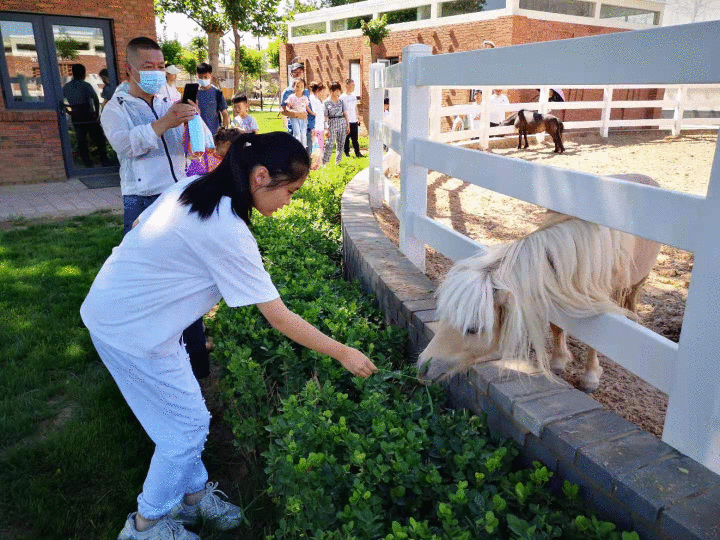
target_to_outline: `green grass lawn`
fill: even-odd
[[[99,268],[121,237],[121,219],[118,215],[96,214],[59,223],[21,225],[0,232],[0,486],[1,537],[37,539],[115,538],[122,525],[125,513],[134,510],[136,494],[145,474],[152,447],[96,354],[79,314],[79,308]]]
[[[136,499],[147,471],[154,447],[133,415],[95,351],[78,311],[101,265],[121,239],[122,217],[106,213],[47,223],[16,223],[0,233],[0,487],[0,538],[19,540],[115,540],[128,514],[136,509]],[[221,413],[213,411],[213,424],[203,457],[212,478],[216,476],[236,504],[245,500],[244,486],[233,488],[242,465],[235,456]],[[202,539],[236,538],[238,532],[246,534],[247,527],[221,535],[202,530]],[[246,487],[259,492],[257,485]]]
[[[275,131],[284,131],[282,116],[277,112],[255,110],[250,113],[256,120],[260,129],[260,133],[265,133]]]

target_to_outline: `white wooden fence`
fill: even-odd
[[[674,135],[678,135],[682,129],[717,128],[720,124],[720,116],[684,118],[684,111],[720,111],[720,85],[637,85],[617,84],[601,86],[590,86],[568,85],[563,89],[599,89],[603,91],[603,99],[599,101],[580,101],[548,102],[550,86],[524,86],[530,89],[540,89],[539,100],[535,102],[512,103],[505,105],[492,104],[485,98],[480,105],[481,119],[486,119],[495,111],[500,111],[504,114],[524,109],[545,113],[566,110],[599,110],[600,120],[564,121],[564,131],[582,129],[597,129],[602,137],[608,137],[609,129],[619,127],[656,127],[663,130],[669,130]],[[442,87],[433,87],[431,91],[430,137],[438,142],[479,143],[486,150],[489,146],[490,136],[514,134],[516,130],[511,126],[490,127],[488,120],[482,120],[480,128],[442,132],[441,125],[443,118],[450,117],[454,122],[455,118],[478,114],[477,104],[465,104],[442,106],[441,99]],[[632,119],[611,119],[612,109],[638,109],[655,108],[672,112],[672,117]],[[643,88],[663,89],[663,96],[653,100],[614,100],[614,90]],[[712,100],[708,100],[703,96],[694,96],[693,91],[713,90]],[[481,87],[483,96],[491,96],[492,87]],[[465,87],[468,91],[476,87]],[[512,87],[519,90],[524,87]]]
[[[623,317],[608,315],[576,320],[555,309],[551,320],[670,396],[663,440],[720,474],[720,147],[716,149],[707,196],[701,197],[462,148],[429,139],[429,115],[432,87],[517,87],[646,85],[650,86],[720,84],[720,21],[433,56],[429,46],[417,44],[403,48],[402,63],[387,68],[375,63],[370,70],[370,203],[377,207],[383,202],[382,143],[401,155],[401,190],[394,206],[400,222],[400,250],[424,272],[426,244],[455,261],[470,255],[483,246],[427,217],[427,172],[431,170],[550,209],[693,252],[694,266],[680,340],[677,344]],[[391,88],[391,97],[401,91],[400,107],[390,114],[400,113],[399,131],[382,120],[384,88]]]

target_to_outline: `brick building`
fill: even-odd
[[[82,64],[86,70],[86,80],[99,95],[104,85],[99,72],[106,67],[113,88],[124,76],[122,69],[126,44],[136,36],[156,38],[153,0],[98,2],[94,0],[45,0],[40,3],[30,0],[3,0],[0,10],[0,35],[4,47],[0,55],[0,85],[2,92],[0,103],[0,170],[4,171],[0,183],[29,183],[62,181],[74,176],[114,173],[119,169],[110,145],[105,142],[105,153],[101,152],[101,142],[93,123],[71,120],[69,102],[64,98],[63,87],[71,78],[72,64]],[[79,135],[85,135],[86,153],[78,145]]]
[[[289,41],[280,51],[280,66],[286,66],[294,60],[305,62],[307,80],[342,81],[349,77],[355,80],[363,121],[367,123],[368,90],[367,86],[369,67],[373,61],[391,65],[400,61],[403,47],[413,43],[424,43],[433,47],[433,55],[480,49],[486,40],[498,47],[571,38],[656,26],[662,23],[665,2],[650,0],[469,0],[368,0],[363,2],[299,14],[289,26]],[[360,29],[360,22],[383,16],[387,15],[390,34],[379,46],[370,47]],[[614,100],[655,99],[662,90],[646,89],[642,90],[616,90]],[[602,101],[602,90],[575,89],[565,91],[566,101]],[[639,118],[658,115],[659,111],[651,109],[613,109],[613,118]],[[444,105],[467,103],[470,97],[469,90],[444,90],[442,100]],[[568,110],[563,112],[566,120],[599,120],[600,110]],[[531,90],[516,90],[509,93],[511,102],[530,101],[536,93]],[[288,74],[283,72],[285,83]]]

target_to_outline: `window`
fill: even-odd
[[[0,76],[3,80],[2,88],[5,95],[5,103],[8,108],[26,108],[29,103],[32,108],[45,101],[45,90],[41,73],[41,67],[38,61],[34,27],[32,22],[26,21],[0,18],[0,35],[2,39],[4,51],[4,62],[0,62]]]
[[[386,15],[388,24],[396,24],[428,19],[430,18],[430,5],[420,6],[416,8],[411,8],[381,13],[380,15]]]
[[[306,36],[311,35],[322,34],[326,32],[326,25],[323,21],[319,23],[315,23],[303,25],[292,28],[292,36],[295,37]]]
[[[594,17],[595,4],[592,2],[586,2],[579,0],[520,0],[519,8],[524,9],[584,17]]]
[[[350,62],[349,67],[349,78],[355,82],[355,86],[354,95],[361,97],[362,80],[361,69],[361,65],[359,60],[355,60]]]
[[[600,19],[613,19],[620,22],[627,22],[646,25],[659,25],[660,17],[660,13],[656,11],[634,8],[614,6],[606,4],[601,4]]]
[[[347,19],[341,19],[337,20],[332,20],[330,23],[330,31],[333,32],[337,32],[344,31],[348,29],[347,24]]]
[[[347,19],[347,30],[361,29],[361,23],[364,22],[366,23],[372,21],[372,15],[365,15],[363,16],[355,17]]]
[[[446,17],[483,11],[484,9],[485,0],[454,0],[454,1],[439,3],[439,17]]]

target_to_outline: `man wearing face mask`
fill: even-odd
[[[119,87],[103,110],[101,120],[105,135],[117,154],[120,164],[121,189],[124,205],[124,235],[129,232],[135,219],[167,188],[185,177],[185,159],[182,141],[184,124],[198,114],[195,104],[174,103],[158,95],[166,83],[165,64],[162,51],[156,42],[146,37],[137,37],[127,44],[125,68],[128,78],[126,89]]]

